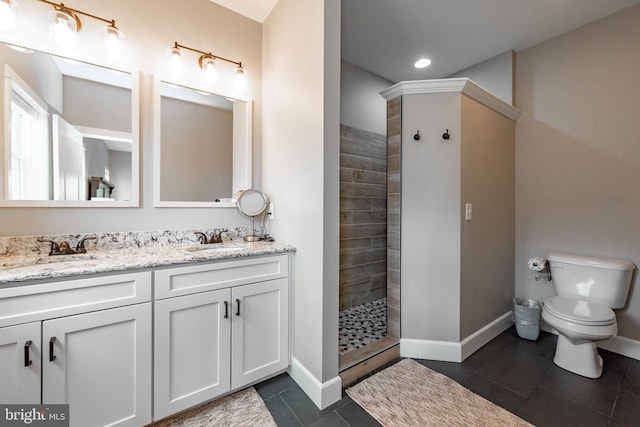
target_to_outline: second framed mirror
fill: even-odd
[[[154,100],[154,207],[235,207],[234,194],[243,189],[251,187],[251,100],[209,92],[199,87],[188,87],[156,77]]]

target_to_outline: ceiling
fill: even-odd
[[[517,52],[631,6],[640,3],[640,0],[342,0],[342,59],[394,82],[419,79],[442,78],[510,50]],[[210,0],[259,22],[263,22],[279,0]],[[415,69],[412,64],[422,55],[432,60],[431,66],[422,70]]]
[[[211,1],[236,12],[258,22],[263,23],[270,13],[278,1],[279,0],[211,0]]]

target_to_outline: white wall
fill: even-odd
[[[341,64],[340,95],[340,124],[386,136],[386,101],[379,93],[394,83],[343,60]]]
[[[640,190],[638,175],[640,167],[640,122],[638,114],[640,54],[640,5],[634,7],[518,53],[516,77],[517,106],[524,114],[516,124],[516,237],[516,295],[544,299],[554,294],[551,285],[533,280],[535,274],[527,268],[527,260],[534,256],[544,256],[550,251],[563,251],[580,254],[627,259],[640,266]],[[626,308],[617,311],[619,336],[640,340],[640,292],[637,271]]]
[[[340,1],[315,1],[281,0],[263,25],[263,98],[264,102],[263,125],[263,184],[277,208],[271,231],[283,240],[297,247],[293,295],[293,357],[292,376],[319,407],[325,407],[340,398],[340,381],[337,375],[338,363],[338,217],[339,113]]]
[[[514,101],[514,86],[515,52],[508,51],[494,57],[448,76],[450,78],[467,77],[508,104],[513,105]]]
[[[169,75],[168,52],[174,41],[242,62],[247,71],[248,85],[247,96],[253,98],[254,186],[260,187],[261,170],[262,50],[262,28],[260,24],[206,0],[187,0],[180,2],[178,10],[176,2],[167,0],[112,1],[106,0],[75,0],[72,7],[100,16],[115,20],[125,36],[120,58],[116,61],[109,60],[101,49],[103,24],[83,17],[83,29],[79,34],[76,48],[65,51],[54,47],[48,38],[48,20],[51,7],[43,3],[28,1],[20,3],[20,29],[10,34],[0,34],[0,40],[9,40],[16,44],[25,44],[69,55],[95,63],[141,71],[141,208],[0,208],[0,235],[5,236],[53,233],[78,233],[185,228],[248,226],[248,221],[240,216],[234,208],[153,208],[153,160],[152,84],[154,74]],[[184,75],[178,79],[186,85],[194,81],[203,82],[201,70],[197,66],[198,55],[184,52]],[[232,77],[222,69],[220,82],[211,88],[213,92],[230,86]]]

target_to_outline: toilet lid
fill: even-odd
[[[559,318],[568,321],[580,324],[587,325],[601,326],[615,324],[615,314],[612,309],[607,306],[574,298],[556,296],[546,300],[544,304],[544,309]]]

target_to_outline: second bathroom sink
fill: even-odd
[[[236,251],[246,249],[246,245],[239,243],[213,243],[211,244],[207,244],[195,246],[192,246],[186,249],[186,251],[191,252],[200,252],[204,251],[209,252],[215,252]]]

